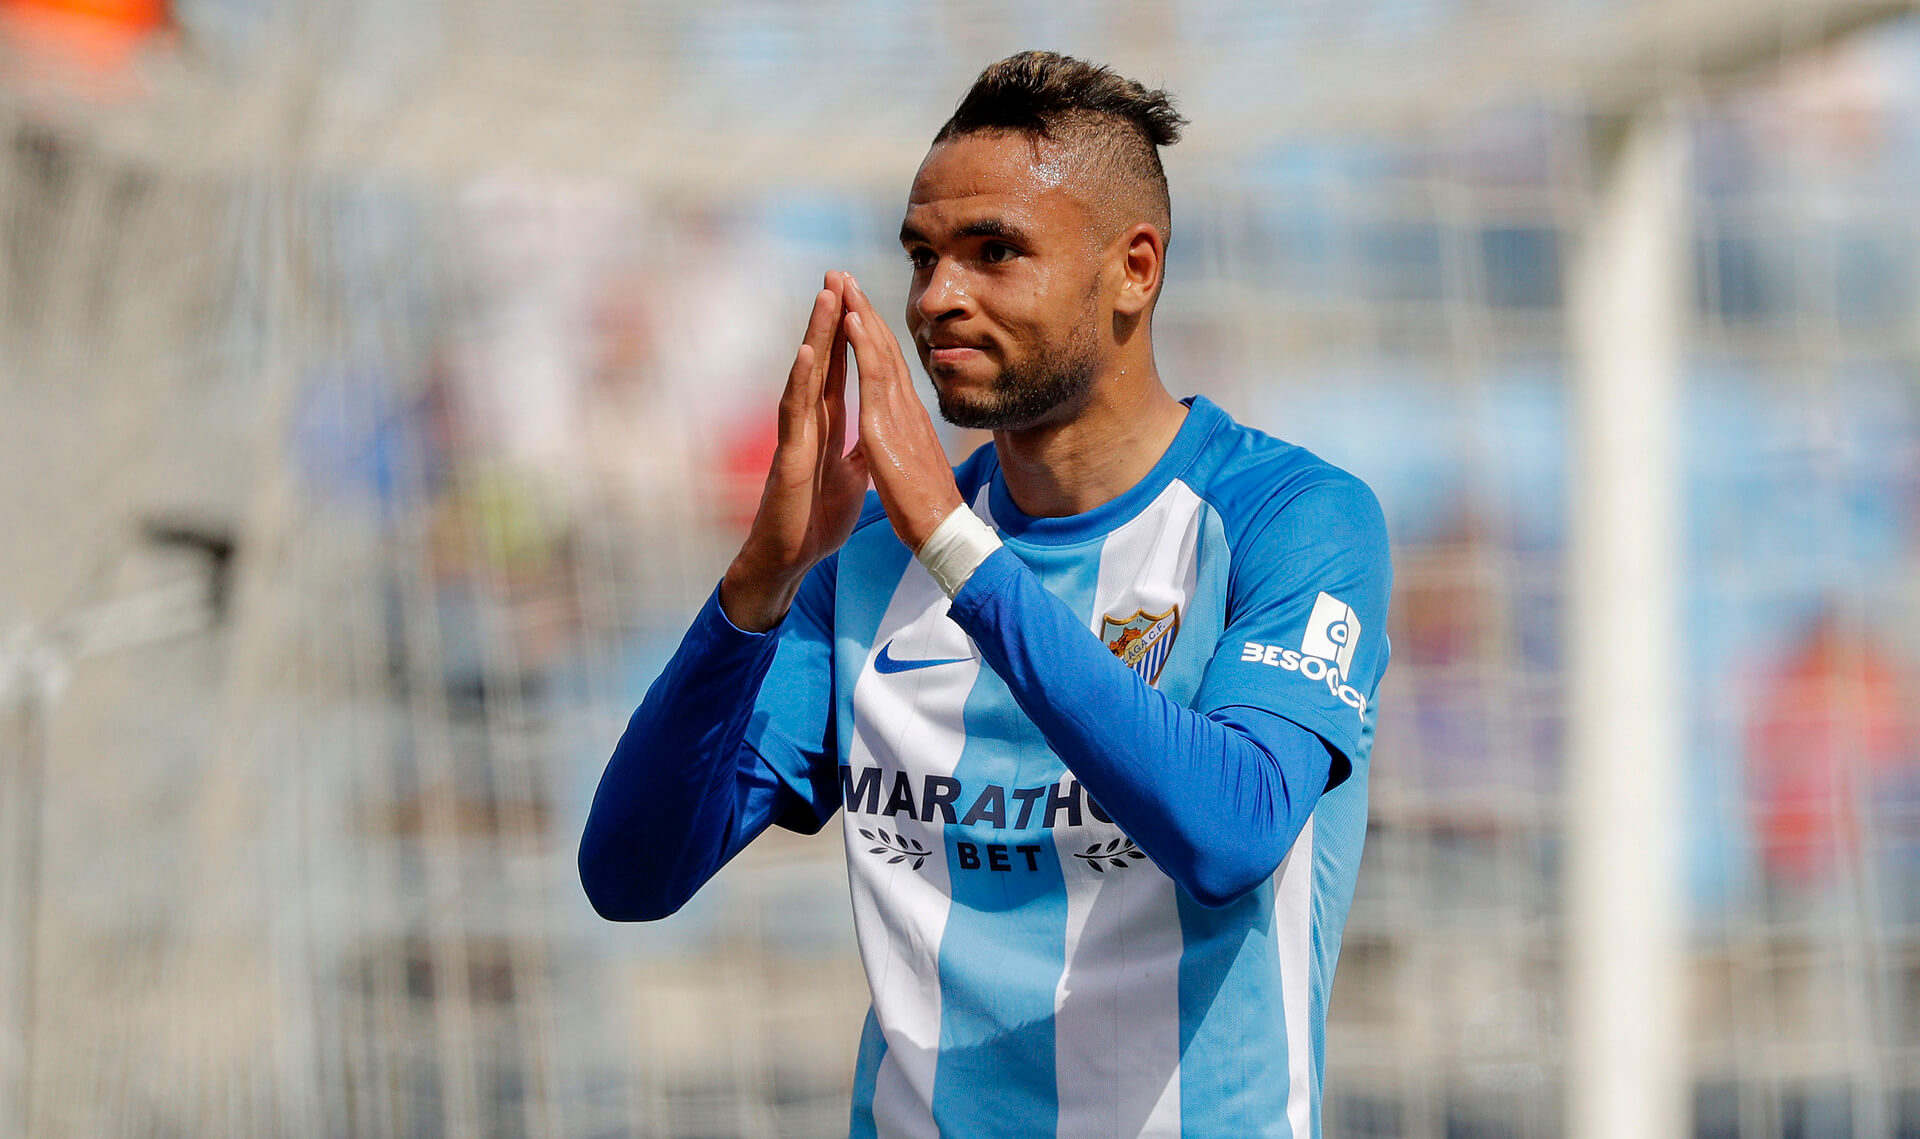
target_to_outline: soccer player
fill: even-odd
[[[1184,125],[1165,94],[1073,58],[1032,51],[987,67],[936,137],[913,182],[900,236],[913,272],[905,321],[949,422],[993,430],[993,443],[950,469],[899,346],[854,279],[828,273],[779,403],[779,446],[745,544],[618,742],[598,790],[579,853],[582,878],[595,908],[616,921],[666,917],[769,824],[812,833],[843,811],[854,917],[872,1002],[858,1056],[851,1133],[857,1136],[1317,1136],[1325,1008],[1361,851],[1390,573],[1383,515],[1365,484],[1304,450],[1241,426],[1205,398],[1174,399],[1155,370],[1151,325],[1172,221],[1159,152]],[[858,444],[842,454],[848,351],[859,373]]]

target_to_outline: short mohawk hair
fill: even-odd
[[[1095,116],[1124,121],[1137,131],[1142,140],[1155,148],[1175,144],[1188,121],[1176,111],[1170,94],[1121,76],[1109,68],[1050,51],[1026,51],[987,66],[935,137],[936,143],[960,135],[985,131],[1019,131],[1052,138],[1061,128]]]
[[[1171,95],[1163,89],[1151,89],[1106,67],[1051,51],[1025,51],[985,67],[934,139],[935,144],[975,133],[1020,132],[1051,141],[1087,146],[1114,174],[1143,182],[1162,229],[1170,228],[1170,199],[1158,149],[1176,143],[1188,121],[1176,111]]]

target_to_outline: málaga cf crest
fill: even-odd
[[[1139,609],[1131,618],[1121,618],[1109,615],[1103,616],[1101,639],[1122,662],[1134,670],[1149,684],[1155,683],[1173,644],[1179,628],[1179,613],[1177,606],[1155,616]]]

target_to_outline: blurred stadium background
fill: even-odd
[[[1646,1023],[1674,1093],[1649,1135],[1920,1138],[1920,22],[1901,4],[1835,0],[852,1],[800,7],[763,0],[0,0],[0,1136],[841,1136],[864,996],[836,834],[762,840],[671,922],[615,927],[591,914],[572,870],[577,831],[610,744],[736,543],[771,445],[769,410],[820,272],[847,266],[896,312],[907,277],[891,236],[924,144],[980,65],[1027,46],[1073,51],[1174,89],[1195,126],[1167,157],[1177,213],[1158,325],[1163,375],[1367,478],[1384,501],[1397,545],[1392,667],[1380,703],[1372,830],[1330,1017],[1328,1136],[1517,1137],[1599,1134],[1623,1085],[1606,1085],[1601,1003]],[[1610,549],[1657,576],[1623,580],[1660,603],[1616,627]],[[1578,870],[1652,852],[1611,902]],[[1625,801],[1569,792],[1616,768],[1644,781]]]

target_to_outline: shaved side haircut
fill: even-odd
[[[1167,182],[1157,150],[1176,143],[1187,120],[1178,113],[1167,91],[1148,88],[1105,67],[1054,52],[1029,50],[987,66],[933,139],[935,145],[970,134],[1022,133],[1063,147],[1082,159],[1105,186],[1088,188],[1109,209],[1131,204],[1140,216],[1122,221],[1146,220],[1170,237],[1171,209]]]

